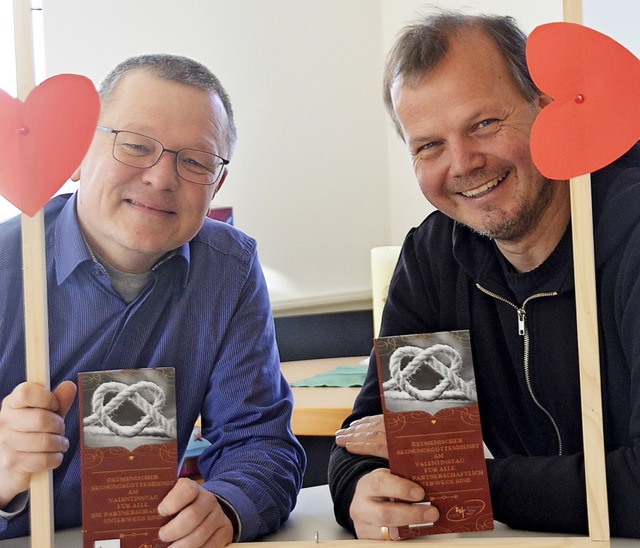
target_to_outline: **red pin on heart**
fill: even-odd
[[[0,89],[0,190],[0,194],[26,214],[33,217],[73,173],[82,160],[93,138],[100,108],[99,96],[92,82],[82,75],[62,74],[49,78],[33,89],[24,103]]]
[[[550,23],[535,28],[529,36],[527,46],[527,61],[532,78],[539,88],[554,99],[537,117],[531,132],[531,151],[534,162],[543,175],[552,179],[563,180],[590,173],[607,165],[628,151],[640,139],[640,61],[630,52],[611,38],[590,28],[572,23]]]

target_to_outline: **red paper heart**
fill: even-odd
[[[590,28],[570,23],[550,23],[535,28],[529,36],[527,47],[527,61],[532,78],[539,88],[554,99],[537,117],[531,131],[531,151],[534,162],[543,175],[551,179],[564,180],[592,172],[609,164],[630,149],[640,138],[640,61],[629,51],[609,37]]]
[[[0,89],[0,194],[26,214],[33,217],[69,178],[80,164],[93,138],[100,108],[100,99],[92,82],[84,76],[63,74],[49,78],[33,89],[23,103]]]

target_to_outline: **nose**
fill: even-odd
[[[177,153],[173,151],[165,149],[156,163],[152,166],[143,170],[143,182],[150,184],[160,190],[175,190],[179,183],[179,178],[176,167],[176,157]]]
[[[458,139],[449,141],[450,168],[452,176],[465,176],[477,169],[484,167],[486,159],[484,155],[481,151],[478,143],[468,136],[465,136]]]

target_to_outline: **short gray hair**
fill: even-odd
[[[133,70],[145,70],[162,79],[192,86],[207,92],[214,93],[220,98],[227,116],[228,124],[226,139],[228,155],[231,156],[236,144],[237,135],[232,106],[228,95],[217,77],[204,65],[188,57],[173,54],[161,53],[135,55],[121,62],[105,77],[99,87],[99,92],[103,105],[107,105],[123,76]]]
[[[399,135],[403,137],[402,129],[393,107],[391,88],[400,79],[410,84],[415,83],[438,65],[447,52],[452,39],[463,32],[478,30],[485,33],[496,45],[506,62],[516,85],[526,99],[532,101],[541,93],[530,76],[526,62],[526,36],[512,17],[492,15],[471,15],[453,11],[443,10],[428,15],[405,27],[399,35],[387,58],[384,72],[383,93],[385,106]]]

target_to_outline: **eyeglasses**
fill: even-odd
[[[196,149],[184,148],[177,151],[165,148],[159,141],[150,137],[130,131],[116,130],[101,126],[97,126],[97,130],[114,134],[114,139],[112,153],[114,159],[129,166],[141,168],[150,168],[158,162],[165,151],[174,154],[176,159],[176,170],[178,175],[185,180],[202,185],[211,185],[216,183],[222,174],[225,165],[229,164],[229,161],[217,155]]]

